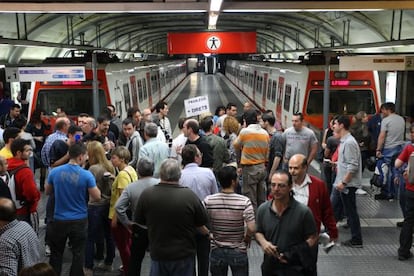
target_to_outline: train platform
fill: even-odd
[[[399,205],[398,200],[388,201],[374,199],[374,194],[378,192],[370,187],[369,180],[371,176],[371,172],[365,172],[363,176],[363,189],[367,194],[357,196],[358,211],[361,219],[362,233],[364,244],[363,248],[351,248],[340,246],[340,241],[344,241],[350,238],[350,230],[339,226],[339,242],[328,254],[319,249],[318,268],[318,275],[326,276],[333,275],[412,275],[414,268],[414,260],[402,261],[397,260],[397,253],[400,229],[396,227],[396,222],[403,220]],[[170,111],[169,117],[174,130],[174,136],[178,134],[177,125],[178,118],[185,117],[183,101],[188,98],[205,95],[209,95],[210,110],[213,114],[217,105],[225,105],[230,101],[236,103],[241,114],[243,104],[246,100],[230,82],[222,75],[208,75],[202,74],[193,74],[186,78],[166,100],[169,105]],[[248,251],[250,276],[262,275],[260,268],[263,258],[263,252],[259,245],[254,240]],[[119,275],[118,269],[121,263],[118,251],[111,272],[100,272],[96,271],[94,275],[103,276],[112,276]],[[68,275],[71,260],[70,247],[65,251],[62,275]],[[150,258],[148,252],[142,266],[142,275],[149,275],[150,267]],[[39,209],[40,217],[42,222],[45,215],[46,197],[43,193]],[[310,173],[319,176],[320,172],[318,163],[313,162]],[[44,241],[45,225],[41,225],[41,239]],[[43,256],[43,261],[48,262],[48,258]]]

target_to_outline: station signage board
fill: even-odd
[[[205,53],[216,54],[245,53],[256,53],[256,32],[186,32],[184,33],[168,33],[167,37],[168,43],[168,54],[201,54]]]
[[[66,66],[64,67],[28,67],[6,68],[6,77],[7,81],[31,82],[32,81],[85,81],[86,79],[85,70],[85,66]]]
[[[406,56],[384,55],[380,55],[376,56],[341,56],[339,63],[339,71],[364,71],[368,70],[385,71],[410,71],[414,70],[414,56]]]
[[[209,107],[209,102],[207,94],[206,96],[201,96],[188,99],[184,100],[184,104],[186,115],[186,117],[190,117],[199,115],[208,112],[210,112]]]

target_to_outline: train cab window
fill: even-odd
[[[360,111],[364,111],[368,114],[375,114],[375,104],[374,100],[373,91],[369,90],[330,90],[330,96],[329,113],[336,114],[355,114]],[[311,90],[309,95],[307,108],[306,109],[307,114],[311,115],[314,114],[323,114],[323,90]]]
[[[288,112],[289,112],[290,108],[291,96],[291,87],[292,89],[291,85],[287,84],[285,87],[284,105],[284,110]]]
[[[272,89],[272,93],[271,100],[274,104],[276,101],[276,97],[277,85],[277,81],[273,80]]]
[[[86,112],[91,113],[93,105],[93,96],[92,89],[72,89],[69,88],[65,89],[45,89],[39,90],[36,105],[36,109],[46,110],[46,114],[50,114],[58,108],[63,106],[67,115],[72,116],[76,116],[82,113]],[[104,91],[100,89],[98,93],[99,104],[100,108],[106,106],[106,102],[105,95]]]
[[[142,81],[142,85],[144,97],[144,101],[145,100],[148,98],[148,94],[146,81],[143,77]]]

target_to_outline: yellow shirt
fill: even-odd
[[[12,158],[13,156],[13,155],[10,149],[9,149],[5,147],[3,147],[0,151],[0,156],[4,157],[6,159]]]
[[[130,166],[128,166],[119,172],[112,185],[111,194],[110,204],[109,215],[109,219],[112,219],[115,213],[115,206],[117,201],[120,196],[122,191],[131,183],[137,180],[138,178],[137,174],[134,168]]]

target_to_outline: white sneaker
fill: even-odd
[[[51,251],[50,246],[46,244],[45,247],[45,256],[48,257],[51,255]]]
[[[366,195],[367,193],[365,190],[358,188],[355,193],[355,194],[360,195]]]
[[[112,272],[113,270],[113,266],[111,265],[103,263],[105,262],[100,262],[100,264],[99,262],[97,266],[96,264],[96,269],[101,271]]]
[[[93,270],[92,269],[84,268],[86,267],[83,268],[84,276],[93,276]]]

